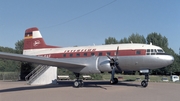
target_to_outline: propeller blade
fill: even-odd
[[[111,57],[107,54],[106,54],[109,59],[111,60],[113,58]]]
[[[121,71],[122,73],[122,71],[119,65],[117,64],[119,63],[116,63],[116,67],[120,73]]]
[[[107,56],[110,60],[110,63],[114,63],[115,62],[114,58],[110,56],[107,54]]]
[[[116,55],[115,59],[117,60],[119,58],[117,58],[119,51],[118,53],[119,49],[119,46],[118,46],[116,51]]]

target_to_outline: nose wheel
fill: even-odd
[[[146,87],[148,86],[149,76],[149,74],[147,73],[145,73],[145,80],[144,80],[141,82],[141,86],[145,88]]]
[[[141,82],[141,86],[145,88],[146,87],[148,86],[148,82],[144,80]]]

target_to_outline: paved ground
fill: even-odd
[[[140,82],[120,82],[116,85],[111,85],[110,86],[109,81],[85,81],[85,84],[83,88],[74,88],[72,87],[73,83],[73,81],[65,81],[59,82],[59,85],[52,85],[34,86],[26,85],[26,82],[18,81],[20,82],[12,82],[8,81],[4,82],[5,81],[0,81],[0,101],[59,101],[110,101],[140,101],[179,101],[180,99],[180,84],[176,83],[160,83],[150,82],[147,88],[143,88],[140,86]]]

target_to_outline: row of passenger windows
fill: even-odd
[[[96,56],[94,55],[99,56],[107,55],[112,56],[116,55],[116,52],[95,52],[97,53],[92,52],[90,53],[82,53],[84,54],[80,53],[82,54],[78,53],[74,54],[74,53],[63,54],[63,57],[77,57],[84,56],[82,57],[92,56]],[[163,53],[165,52],[161,49],[147,49],[146,51],[146,55],[156,55],[158,53]],[[141,50],[136,50],[135,52],[135,55],[141,55]],[[134,53],[130,53],[130,54],[134,54]]]
[[[84,58],[85,57],[88,56],[88,53],[83,53]],[[69,57],[73,57],[74,54],[72,52],[71,54],[70,52]],[[100,52],[99,51],[98,56],[102,56],[102,52]],[[80,57],[80,53],[75,54],[76,55],[76,57]],[[95,53],[90,53],[90,56],[95,56]],[[63,54],[63,57],[67,57],[67,54]]]
[[[78,53],[74,54],[76,53],[67,53],[69,54],[64,53],[63,56],[64,57],[79,57],[82,56],[80,57],[94,56],[101,56],[105,55],[103,56],[107,55],[112,56],[116,55],[116,52],[95,52],[97,53],[91,52],[93,53],[80,53],[82,54]],[[133,52],[127,53],[126,54],[139,55],[141,55],[141,50],[136,50],[134,54],[134,52],[132,53]]]
[[[74,57],[74,56],[78,57],[83,56],[85,57],[90,56],[96,56],[94,55],[99,56],[103,56],[104,53],[107,55],[112,55],[112,53],[111,52],[100,52],[96,53],[96,54],[92,52],[93,53],[87,53],[79,54],[81,53],[72,54],[74,53],[67,54],[63,54],[63,57]],[[114,54],[115,56],[115,53]],[[69,56],[67,56],[67,55],[68,55]]]

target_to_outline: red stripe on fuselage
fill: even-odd
[[[85,52],[79,52],[63,53],[57,53],[53,54],[55,53],[44,54],[36,55],[39,56],[50,58],[78,58],[87,57],[91,57],[94,52],[95,57],[96,56],[106,56],[108,52],[109,53],[111,53],[108,55],[113,56],[117,55],[116,54],[116,50],[113,50],[109,51],[101,51]],[[146,55],[146,50],[138,49],[136,50],[119,50],[118,52],[118,56],[135,56],[142,55]]]

